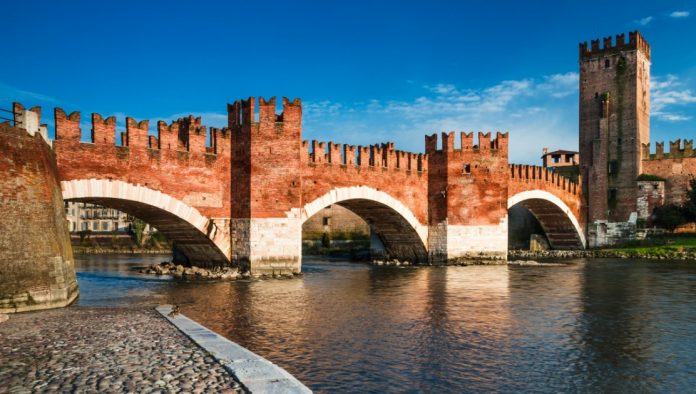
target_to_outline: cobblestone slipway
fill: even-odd
[[[216,392],[235,393],[244,391],[225,369],[154,310],[141,309],[68,307],[70,308],[11,315],[9,320],[0,325],[0,393],[59,392],[131,392],[136,393],[181,392],[201,393]]]

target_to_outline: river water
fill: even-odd
[[[556,265],[395,268],[371,267],[363,264],[305,259],[303,267],[304,275],[300,279],[226,282],[195,282],[136,274],[131,268],[164,260],[163,256],[84,256],[76,258],[81,295],[78,304],[88,306],[117,306],[179,304],[184,314],[281,366],[317,392],[578,392],[690,392],[696,385],[696,264],[615,260],[575,260]]]

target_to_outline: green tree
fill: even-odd
[[[146,223],[140,219],[134,218],[131,225],[131,231],[135,242],[137,246],[141,246],[142,244],[144,234],[144,230],[146,226]]]
[[[684,207],[674,204],[667,204],[665,205],[656,207],[653,212],[653,222],[656,226],[672,231],[676,228],[688,222],[687,216]]]

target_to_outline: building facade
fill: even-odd
[[[133,218],[128,216],[126,213],[110,208],[106,208],[95,204],[80,202],[65,202],[65,209],[68,226],[70,232],[86,231],[99,232],[127,232],[130,228],[130,224]]]

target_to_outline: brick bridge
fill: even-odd
[[[228,105],[228,128],[205,128],[198,117],[181,118],[170,124],[161,121],[156,124],[156,136],[150,134],[150,122],[128,118],[118,146],[116,118],[91,115],[91,141],[81,141],[81,115],[55,108],[55,139],[53,143],[64,200],[90,202],[123,211],[147,221],[175,243],[175,257],[197,265],[236,264],[257,274],[300,272],[302,223],[326,206],[336,203],[353,211],[367,221],[388,257],[423,264],[455,263],[470,259],[505,259],[507,251],[507,211],[513,205],[522,204],[539,220],[553,248],[564,249],[585,247],[584,223],[580,221],[580,186],[541,167],[508,164],[508,133],[477,133],[461,133],[456,144],[454,132],[425,137],[425,154],[396,151],[392,142],[365,147],[301,140],[302,105],[299,99],[282,101],[282,113],[276,114],[276,99],[251,98]],[[40,124],[40,108],[26,110],[17,103],[14,110],[27,126]]]

